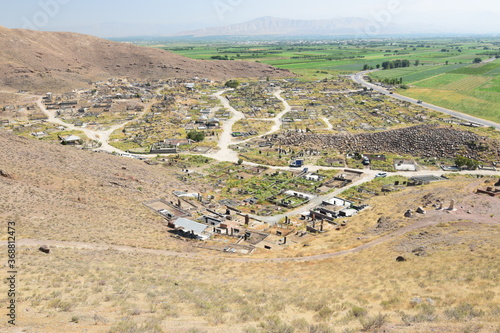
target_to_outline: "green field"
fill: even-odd
[[[203,41],[149,45],[174,52],[195,59],[227,61],[237,60],[262,62],[278,67],[288,69],[300,76],[302,80],[314,81],[326,78],[333,78],[340,74],[349,74],[361,71],[365,68],[378,68],[383,66],[383,62],[406,60],[409,66],[371,72],[372,79],[380,81],[398,79],[411,88],[399,91],[401,94],[500,123],[500,60],[486,63],[473,64],[474,59],[479,58],[483,61],[500,55],[500,38],[492,38],[481,40],[474,38],[450,38],[448,39],[400,39],[364,41],[340,40],[299,42],[295,41],[242,42],[232,41]]]
[[[435,71],[435,75],[467,66],[476,57],[487,59],[497,54],[496,39],[481,41],[465,38],[456,39],[402,40],[378,41],[311,41],[307,42],[287,41],[249,42],[198,41],[192,42],[156,44],[151,46],[164,49],[185,56],[196,59],[225,59],[220,61],[242,60],[247,61],[258,61],[282,68],[288,69],[303,76],[304,79],[316,79],[331,75],[354,73],[362,70],[364,65],[375,68],[383,62],[400,59],[408,59],[413,65],[417,60],[423,69],[431,71],[428,75]],[[404,76],[408,76],[409,82],[417,81],[424,78],[420,72],[419,67],[415,68],[405,68],[409,72],[403,71]],[[450,64],[445,68],[441,67],[446,63]]]
[[[402,78],[404,83],[411,83],[423,80],[441,74],[445,73],[452,72],[465,66],[468,64],[457,64],[455,65],[445,65],[423,66],[415,66],[411,67],[380,71],[373,73],[372,76],[373,77],[380,80],[394,78]]]
[[[425,100],[427,102],[500,123],[500,76],[490,75],[500,70],[500,60],[495,61],[487,64],[473,65],[463,67],[411,83],[412,87],[410,89],[400,92],[405,95],[417,99]]]

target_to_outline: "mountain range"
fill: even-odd
[[[195,37],[218,36],[253,36],[276,35],[298,36],[313,35],[357,35],[365,31],[368,26],[373,23],[371,20],[356,17],[331,19],[325,20],[303,20],[278,18],[268,16],[242,23],[219,27],[213,27],[181,32],[176,36],[190,36]]]

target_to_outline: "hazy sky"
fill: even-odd
[[[339,17],[359,17],[399,24],[417,24],[444,29],[448,31],[483,33],[500,33],[500,2],[496,0],[360,0],[353,1],[325,0],[147,0],[136,1],[124,0],[34,0],[11,1],[0,0],[4,3],[0,16],[0,24],[9,28],[26,28],[42,30],[63,30],[90,33],[104,37],[152,34],[167,34],[204,27],[224,25],[243,22],[264,16],[299,19],[327,19]]]

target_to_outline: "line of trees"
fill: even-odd
[[[408,60],[401,60],[397,59],[399,60],[387,61],[383,62],[381,65],[381,66],[384,70],[388,69],[399,68],[410,67],[410,61]]]
[[[387,78],[383,80],[382,81],[382,82],[389,85],[393,85],[402,84],[403,82],[403,78]]]

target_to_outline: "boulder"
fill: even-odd
[[[42,253],[49,254],[50,252],[50,248],[46,245],[42,245],[41,247],[40,245],[39,251],[44,252]]]
[[[424,208],[420,207],[418,207],[416,211],[417,213],[422,214],[426,214],[426,212]]]
[[[13,176],[7,173],[0,169],[0,177],[11,179],[13,179]]]

